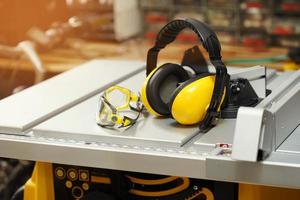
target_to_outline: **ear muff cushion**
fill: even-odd
[[[190,125],[198,123],[203,120],[212,97],[215,79],[215,75],[210,73],[205,73],[188,80],[178,87],[174,91],[170,100],[169,108],[174,119],[181,124]]]
[[[179,65],[178,64],[166,63],[158,68],[151,76],[148,81],[146,88],[146,94],[148,102],[152,109],[156,112],[162,115],[170,115],[169,106],[170,97],[174,90],[178,85],[180,83],[185,81],[189,79],[189,76],[187,72]],[[162,91],[164,91],[165,95],[162,94]],[[172,85],[171,87],[169,86]]]

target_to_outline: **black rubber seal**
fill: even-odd
[[[159,67],[149,79],[146,88],[146,94],[149,105],[151,106],[154,111],[160,114],[165,116],[170,115],[169,106],[169,102],[165,103],[162,99],[160,95],[160,91],[162,83],[168,76],[173,75],[178,78],[178,84],[185,81],[189,79],[189,76],[187,72],[179,65],[177,64],[167,63],[160,67]]]

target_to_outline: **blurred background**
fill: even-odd
[[[152,45],[159,30],[170,20],[182,17],[193,17],[209,24],[216,33],[222,43],[223,57],[227,64],[239,66],[251,66],[259,64],[279,70],[295,70],[300,68],[300,0],[125,0],[0,0],[0,99],[6,97],[23,89],[94,58],[123,59],[134,59],[145,60],[147,51]],[[26,178],[22,180],[15,180],[15,176],[23,173],[29,175],[33,163],[8,159],[0,159],[0,199],[7,199]],[[176,41],[167,47],[160,56],[160,62],[180,62],[184,51],[197,43],[197,38],[191,31],[183,31],[178,37]]]
[[[15,45],[22,40],[28,39],[30,29],[37,27],[44,31],[60,23],[66,22],[73,16],[77,16],[82,23],[86,23],[84,31],[76,35],[87,39],[104,40],[115,40],[119,41],[133,36],[137,36],[152,40],[160,28],[167,22],[175,18],[184,17],[193,17],[210,24],[213,29],[217,32],[220,39],[224,44],[238,44],[248,46],[254,45],[296,47],[300,46],[300,0],[183,0],[130,0],[125,2],[116,0],[27,0],[20,1],[14,0],[1,0],[0,5],[0,42],[3,44]],[[177,39],[182,42],[194,42],[196,39],[194,35],[190,34],[183,34]],[[131,19],[128,21],[123,17]]]
[[[296,47],[300,45],[299,34],[300,36],[300,1],[294,0],[233,0],[181,0],[149,1],[145,0],[141,2],[140,7],[143,12],[144,18],[144,25],[145,37],[150,39],[155,37],[155,34],[160,27],[168,21],[174,18],[188,16],[196,18],[209,24],[218,34],[221,41],[226,44],[238,44],[248,46],[256,46],[260,45],[267,46],[275,46]],[[197,38],[187,34],[178,39],[184,41],[193,41]]]
[[[300,0],[179,0],[53,0],[0,0],[0,81],[0,99],[22,89],[67,70],[93,58],[128,59],[134,59],[145,60],[147,50],[152,45],[158,31],[170,20],[182,17],[193,17],[209,24],[217,34],[222,45],[224,59],[230,60],[227,64],[242,66],[251,66],[258,63],[281,70],[290,69],[298,69],[298,65],[291,65],[287,67],[281,62],[287,53],[289,48],[296,48],[300,46]],[[183,31],[167,51],[162,52],[161,60],[169,60],[180,61],[180,56],[185,49],[196,43],[197,39],[191,31]],[[262,59],[257,61],[230,62],[234,59],[245,59]]]

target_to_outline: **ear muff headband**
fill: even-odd
[[[225,89],[227,80],[228,78],[226,66],[224,64],[221,59],[221,48],[220,43],[215,33],[205,24],[201,22],[190,18],[185,19],[180,19],[174,20],[165,25],[158,34],[156,40],[155,45],[148,51],[147,58],[147,75],[156,67],[159,51],[167,45],[175,40],[177,36],[183,29],[188,28],[192,30],[196,34],[209,55],[210,60],[216,70],[216,75],[213,93],[211,101],[205,117],[200,126],[201,131],[205,132],[210,129],[212,125],[212,121],[219,115],[218,110],[220,106],[223,93]]]

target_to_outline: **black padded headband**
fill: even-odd
[[[192,30],[196,34],[209,55],[210,60],[213,65],[216,69],[216,75],[214,89],[212,98],[204,120],[200,125],[200,129],[204,132],[208,130],[212,125],[212,121],[219,115],[218,111],[226,84],[228,78],[226,66],[224,64],[221,59],[221,46],[219,41],[216,35],[206,24],[194,19],[189,18],[185,19],[177,19],[170,22],[161,29],[157,36],[155,44],[148,52],[147,57],[147,70],[146,72],[148,76],[157,66],[157,60],[159,52],[162,49],[167,45],[175,40],[177,36],[183,29],[188,28]]]
[[[187,19],[180,19],[174,20],[170,22],[161,29],[157,36],[155,44],[148,52],[147,57],[147,75],[155,68],[157,67],[157,60],[159,51],[169,44],[175,40],[177,36],[183,29],[188,28],[194,31],[203,45],[203,46],[207,51],[209,55],[211,61],[216,60],[221,60],[221,47],[218,39],[215,33],[205,24],[201,22],[194,19],[189,18]]]

